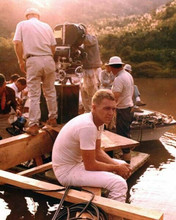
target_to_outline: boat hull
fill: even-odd
[[[175,127],[176,129],[176,123],[174,122],[171,124],[159,127],[151,128],[143,128],[135,129],[131,129],[131,138],[137,141],[148,141],[159,140],[159,139],[163,134],[164,136],[164,133],[169,131],[169,130],[174,128]]]
[[[164,114],[160,112],[150,111],[152,110],[141,109],[144,111],[142,112],[135,112],[134,116],[135,120],[132,122],[131,129],[131,138],[138,141],[146,141],[159,140],[160,137],[166,132],[173,129],[175,126],[176,128],[176,120],[174,120],[172,116]]]

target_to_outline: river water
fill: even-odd
[[[148,162],[134,174],[128,181],[129,188],[128,197],[128,202],[136,206],[144,207],[150,209],[161,210],[164,214],[164,220],[176,220],[176,182],[175,178],[176,168],[176,128],[165,133],[159,140],[155,141],[142,142],[135,150],[150,154],[150,158]],[[47,197],[34,193],[2,186],[0,188],[0,207],[1,211],[0,216],[0,220],[19,220],[23,219],[28,220],[36,219],[37,220],[50,220],[54,214],[59,202],[57,199]],[[137,84],[141,93],[141,97],[144,102],[147,103],[146,108],[172,115],[176,119],[176,98],[175,94],[176,90],[176,79],[135,79],[135,84]]]

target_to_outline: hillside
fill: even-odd
[[[107,62],[107,58],[115,54],[121,56],[125,62],[133,65],[136,75],[140,77],[146,76],[147,77],[175,77],[176,57],[176,41],[175,43],[176,35],[176,0],[174,0],[165,6],[161,7],[155,11],[149,14],[145,14],[141,16],[131,16],[125,17],[118,19],[110,19],[102,20],[94,24],[94,28],[98,35],[101,48],[101,52],[103,61]]]

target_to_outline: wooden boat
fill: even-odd
[[[172,116],[164,114],[160,112],[153,111],[144,109],[143,110],[142,108],[143,112],[135,112],[134,116],[135,120],[132,122],[131,127],[131,135],[132,139],[139,141],[144,141],[157,140],[166,132],[172,128],[176,126],[176,120],[174,120]]]
[[[44,172],[51,169],[53,163],[42,164],[40,158],[43,155],[51,152],[54,141],[56,137],[62,126],[62,124],[53,130],[50,126],[46,127],[40,131],[38,135],[33,137],[27,134],[23,134],[8,138],[0,141],[0,182],[12,185],[26,189],[30,188],[35,189],[41,189],[45,190],[63,188],[57,184],[52,184],[45,181],[37,180],[31,177],[33,175],[42,172]],[[93,201],[94,204],[101,208],[107,213],[112,215],[116,217],[118,216],[123,217],[130,219],[143,220],[152,220],[156,219],[161,220],[163,219],[163,215],[160,211],[148,210],[144,208],[138,207],[128,204],[119,202],[96,195]],[[122,147],[129,147],[133,148],[139,144],[138,142],[130,139],[125,138],[110,132],[106,130],[103,135],[102,147],[106,151],[117,149],[119,149]],[[90,197],[89,193],[81,191],[71,189],[65,199],[67,201],[73,203],[77,203],[89,201]],[[23,162],[34,158],[39,166],[29,169],[23,171],[15,174],[9,171],[9,169]],[[139,162],[135,164],[136,159],[132,164],[134,171],[146,161],[149,156],[145,154],[141,154],[137,152],[135,156]],[[56,198],[62,199],[64,192],[52,192],[40,191],[38,192]],[[142,163],[140,162],[142,157]]]

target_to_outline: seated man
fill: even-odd
[[[1,102],[0,107],[0,114],[6,114],[10,113],[11,109],[11,107],[15,110],[17,114],[21,114],[21,113],[17,108],[17,104],[15,96],[15,93],[13,89],[6,86],[6,80],[4,75],[2,74],[0,74],[0,104]]]
[[[17,107],[17,103],[15,97],[15,93],[13,89],[6,86],[6,80],[4,75],[2,74],[0,74],[0,119],[1,129],[4,131],[7,125],[7,120],[9,117],[9,113],[11,112],[11,108],[15,111],[17,115],[21,115],[21,114],[20,110]],[[4,126],[4,130],[3,128]]]
[[[20,75],[16,73],[14,75],[13,73],[10,77],[10,80],[5,83],[10,84],[16,82],[19,77],[20,79]]]
[[[126,180],[131,173],[130,165],[121,160],[114,160],[107,155],[101,148],[101,134],[105,123],[109,123],[112,119],[116,110],[116,102],[113,93],[109,90],[99,89],[94,95],[92,99],[92,109],[90,113],[86,113],[78,116],[69,121],[61,130],[57,137],[53,147],[52,158],[53,168],[55,175],[60,183],[65,186],[69,185],[76,186],[80,186],[99,187],[107,189],[109,193],[108,197],[118,201],[125,202],[126,198],[127,188]]]
[[[16,99],[19,107],[21,110],[23,107],[23,103],[24,105],[23,100],[22,93],[26,87],[26,79],[23,77],[19,77],[16,81],[10,84],[7,84],[8,87],[12,88],[15,92]]]

